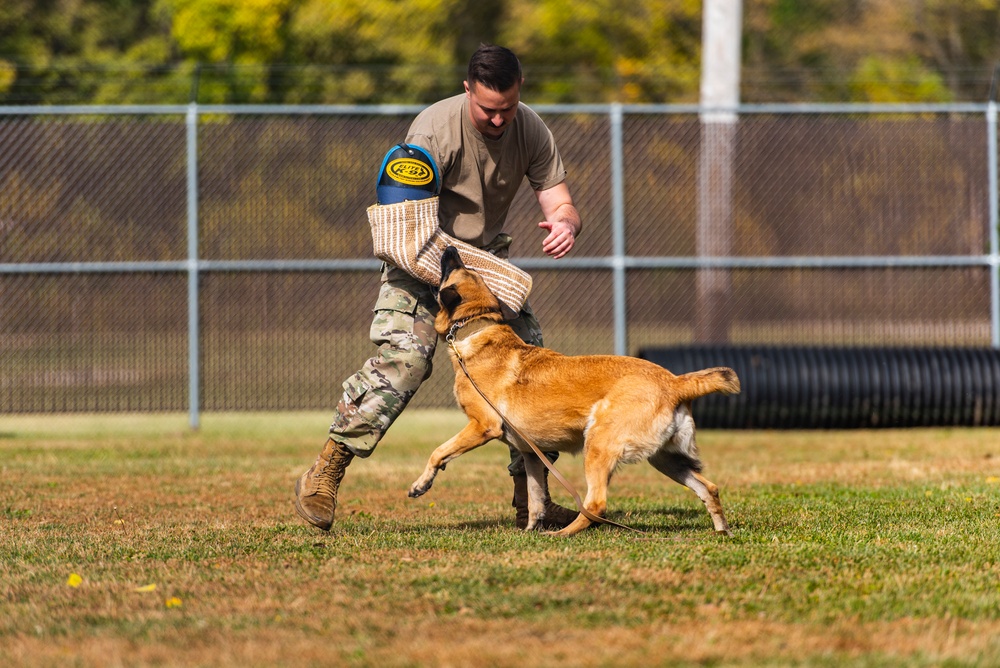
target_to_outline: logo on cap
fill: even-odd
[[[426,199],[437,196],[440,191],[440,176],[434,161],[426,150],[419,146],[402,143],[396,145],[385,154],[379,173],[376,190],[378,204],[384,205]]]
[[[422,186],[431,183],[434,177],[433,171],[424,163],[418,160],[410,158],[403,158],[390,161],[385,169],[392,178],[402,184],[410,186]]]

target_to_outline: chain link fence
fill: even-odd
[[[365,208],[373,202],[375,173],[386,149],[401,139],[418,107],[0,107],[0,412],[189,410],[195,425],[199,411],[333,409],[343,382],[374,351],[368,335],[380,264],[372,258]],[[557,137],[585,228],[571,257],[554,262],[541,253],[537,204],[525,185],[509,215],[513,260],[536,276],[532,304],[544,327],[546,345],[568,354],[635,353],[644,347],[715,341],[739,344],[998,346],[995,108],[991,105],[839,107],[742,106],[722,162],[705,153],[707,127],[695,106],[536,106]],[[452,407],[452,373],[442,348],[435,358],[436,371],[413,401],[422,407]],[[725,189],[707,188],[713,169],[725,170]],[[724,243],[704,246],[706,223]],[[709,329],[699,328],[708,301],[714,313]],[[721,211],[725,218],[706,221],[706,211]]]

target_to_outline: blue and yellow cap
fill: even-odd
[[[377,184],[377,202],[382,205],[393,204],[408,200],[418,200],[427,199],[438,195],[440,191],[440,181],[437,166],[428,152],[422,147],[400,143],[389,150],[386,154],[379,172]]]

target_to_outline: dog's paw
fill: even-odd
[[[416,498],[428,492],[433,484],[433,477],[426,481],[423,476],[412,484],[408,492],[408,496],[411,498]]]

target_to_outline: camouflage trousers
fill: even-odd
[[[374,356],[367,360],[358,371],[343,383],[344,393],[337,407],[330,429],[330,437],[344,445],[360,458],[368,457],[421,385],[431,374],[433,357],[438,341],[434,320],[438,307],[432,288],[389,264],[383,271],[381,284],[370,332],[370,339],[378,348]],[[524,341],[533,345],[542,346],[542,331],[527,302],[517,318],[508,323]],[[522,454],[510,447],[511,461],[509,468],[511,475],[522,473],[524,469]],[[557,453],[552,453],[549,458],[554,461]]]

